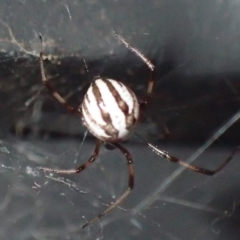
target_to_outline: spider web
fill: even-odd
[[[239,152],[234,158],[219,174],[209,177],[186,170],[157,156],[144,144],[149,141],[173,155],[203,167],[213,169],[221,163],[239,143],[239,85],[238,81],[239,55],[237,20],[239,16],[236,6],[228,6],[232,17],[231,24],[223,17],[226,6],[211,2],[198,8],[195,1],[188,3],[183,1],[171,2],[148,1],[147,5],[140,5],[133,1],[115,2],[71,1],[20,1],[12,3],[3,0],[0,12],[1,114],[0,134],[1,184],[0,209],[2,214],[0,235],[1,239],[151,239],[177,240],[182,239],[208,239],[212,240],[227,239],[239,239]],[[42,86],[40,77],[38,57],[38,35],[40,31],[44,38],[45,66],[52,85],[73,105],[77,107],[92,78],[97,75],[107,76],[124,82],[134,90],[140,98],[144,95],[149,70],[113,38],[112,29],[120,33],[154,62],[157,68],[156,81],[152,102],[144,114],[135,134],[124,145],[133,155],[135,174],[135,188],[128,198],[118,207],[100,221],[82,231],[81,226],[101,212],[127,188],[127,169],[124,157],[115,150],[108,150],[102,146],[100,154],[96,162],[81,174],[70,176],[61,176],[54,174],[45,174],[36,170],[36,166],[67,168],[78,166],[88,158],[94,149],[95,140],[81,125],[78,117],[70,115],[49,96]],[[179,14],[173,17],[174,10]],[[125,11],[131,11],[128,17]],[[216,21],[222,26],[215,26]],[[185,4],[184,10],[180,5]]]

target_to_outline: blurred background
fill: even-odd
[[[70,1],[31,0],[7,1],[1,0],[0,11],[0,173],[0,238],[8,240],[83,239],[130,240],[134,239],[173,240],[234,240],[240,238],[240,198],[239,151],[221,172],[211,177],[187,170],[156,155],[145,144],[149,142],[177,157],[208,169],[214,169],[229,156],[233,149],[239,146],[240,138],[239,78],[240,54],[240,1],[212,1],[162,0],[138,1],[134,0]],[[74,107],[79,106],[86,91],[96,75],[123,81],[136,93],[140,100],[144,98],[149,77],[149,69],[114,37],[113,30],[121,35],[133,46],[139,49],[156,67],[154,92],[148,108],[143,112],[135,134],[123,144],[132,154],[135,170],[135,188],[123,203],[100,221],[81,231],[81,226],[101,212],[127,188],[128,173],[124,156],[116,150],[109,150],[103,145],[97,161],[80,174],[66,176],[44,173],[36,169],[37,166],[71,169],[77,167],[88,159],[94,150],[95,139],[82,125],[79,117],[70,114],[42,87],[39,64],[39,32],[44,38],[44,66],[51,85]]]

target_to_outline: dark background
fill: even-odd
[[[155,155],[144,143],[150,142],[178,157],[203,167],[213,169],[221,163],[239,143],[240,137],[239,111],[240,19],[240,4],[236,1],[164,1],[125,1],[42,1],[26,0],[22,1],[1,1],[0,8],[0,159],[0,190],[0,239],[59,239],[108,239],[219,240],[240,239],[239,192],[239,154],[217,175],[210,177],[186,170]],[[45,174],[37,170],[36,166],[73,168],[84,162],[92,153],[95,141],[82,125],[78,117],[71,115],[51,97],[41,84],[38,57],[38,33],[42,34],[44,41],[45,68],[52,85],[74,106],[78,106],[93,77],[98,75],[122,81],[135,91],[139,99],[143,99],[149,76],[148,68],[113,37],[112,31],[117,32],[152,61],[156,65],[155,86],[151,102],[147,110],[143,113],[136,132],[124,145],[131,153],[134,159],[136,183],[134,191],[122,204],[99,222],[84,230],[80,229],[82,225],[102,211],[127,188],[127,171],[124,157],[115,150],[110,151],[103,147],[98,160],[80,175],[64,176]],[[213,144],[214,133],[219,136]],[[227,125],[229,118],[234,120]]]

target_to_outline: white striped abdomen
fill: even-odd
[[[135,94],[133,93],[134,92],[122,83],[111,79],[98,78],[90,86],[87,92],[84,97],[81,108],[82,108],[82,119],[84,124],[93,135],[99,139],[104,141],[113,142],[120,141],[127,138],[131,132],[139,117],[139,104]]]

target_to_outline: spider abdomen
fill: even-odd
[[[98,78],[91,84],[89,88],[84,97],[81,108],[82,108],[82,116],[83,122],[90,132],[96,137],[104,141],[113,142],[120,141],[127,138],[131,132],[137,121],[139,117],[139,104],[136,96],[131,89],[130,89],[121,82],[110,79]]]

